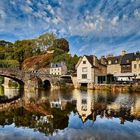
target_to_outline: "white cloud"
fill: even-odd
[[[140,18],[140,10],[136,9],[134,12],[134,15],[139,18]]]
[[[114,26],[116,26],[118,22],[119,18],[120,17],[116,16],[112,18],[114,19],[111,20],[111,24]]]
[[[31,0],[26,0],[27,4],[31,5],[32,4]]]
[[[28,5],[24,5],[21,7],[24,12],[28,14],[28,13],[32,13],[33,9],[29,6]]]
[[[61,21],[60,17],[54,17],[56,18],[52,19],[52,22],[57,25],[57,24],[61,22]]]
[[[6,16],[6,14],[4,10],[0,9],[0,20],[4,19]]]
[[[75,36],[87,38],[77,45],[81,46],[87,46],[88,50],[91,50],[92,46],[91,44],[97,45],[100,48],[100,43],[104,49],[104,43],[107,48],[106,42],[104,42],[104,38],[108,38],[108,42],[111,41],[109,48],[117,42],[114,38],[129,37],[131,38],[131,42],[134,44],[138,43],[138,41],[134,41],[140,34],[140,30],[139,26],[140,20],[140,12],[138,6],[140,4],[140,0],[128,0],[122,1],[124,0],[120,0],[104,1],[105,0],[97,1],[91,0],[87,2],[86,0],[81,0],[71,1],[55,0],[51,3],[50,1],[46,0],[39,0],[36,2],[32,0],[20,1],[10,0],[5,4],[4,1],[0,1],[0,14],[1,18],[0,23],[0,32],[6,34],[13,34],[21,39],[26,38],[30,38],[38,35],[44,32],[51,32],[53,31],[61,36],[68,37],[73,37]],[[122,44],[124,48],[126,43],[130,49],[129,45],[132,46],[126,42]],[[93,41],[87,41],[89,37],[93,39]],[[51,4],[53,3],[58,3],[55,5]],[[100,52],[97,50],[98,54]],[[95,42],[99,42],[98,44]]]
[[[53,15],[54,15],[54,11],[51,5],[47,5],[47,7],[46,7],[49,12]]]

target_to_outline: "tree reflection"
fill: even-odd
[[[27,91],[25,95],[22,100],[22,107],[17,105],[16,104],[18,102],[11,103],[3,112],[2,108],[8,104],[0,104],[0,125],[4,127],[5,125],[9,125],[14,123],[16,127],[23,127],[32,128],[36,131],[42,132],[46,135],[52,135],[58,132],[59,129],[64,129],[68,127],[69,123],[69,119],[71,112],[78,115],[84,124],[87,120],[92,120],[94,123],[97,119],[98,116],[103,119],[106,118],[110,119],[115,118],[120,118],[120,124],[124,124],[126,120],[131,122],[136,119],[140,121],[139,109],[140,105],[139,101],[140,97],[139,95],[130,96],[129,94],[125,95],[126,94],[120,94],[102,93],[94,92],[92,91],[82,92],[78,90],[74,90],[73,92],[66,93],[66,97],[65,94],[66,90],[61,93],[61,91],[53,91],[45,96],[45,92],[41,93],[38,89],[34,91]],[[28,97],[31,100],[27,100]],[[15,104],[14,107],[13,108],[13,104]]]

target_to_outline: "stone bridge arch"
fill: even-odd
[[[42,83],[46,84],[44,83],[48,84],[46,86],[48,85],[52,88],[57,88],[61,85],[59,84],[60,82],[59,77],[50,76],[46,77],[48,76],[44,77],[40,77],[42,81]]]
[[[24,76],[22,72],[20,71],[12,70],[1,68],[0,69],[0,76],[6,77],[11,79],[17,82],[22,86],[24,86]]]
[[[46,84],[50,84],[50,87],[53,88],[58,88],[60,85],[60,77],[58,76],[51,75],[44,73],[36,73],[28,72],[24,72],[20,70],[10,69],[4,68],[0,68],[0,75],[6,77],[10,78],[16,81],[21,85],[26,88],[39,88],[39,84],[38,86],[39,80],[37,79],[41,79],[41,82],[45,82]],[[32,80],[32,78],[35,78],[35,80]]]
[[[42,80],[43,88],[47,89],[45,88],[51,88],[52,86],[52,84],[49,79],[45,79],[43,82]]]

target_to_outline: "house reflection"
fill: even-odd
[[[76,101],[77,101],[76,104],[76,109],[79,115],[83,122],[85,122],[87,117],[91,114],[94,106],[94,102],[92,91],[82,92],[78,90],[75,89],[73,92],[73,95]]]
[[[35,101],[38,100],[39,94],[39,89],[35,89],[31,88],[32,89],[29,88],[27,89],[25,89],[24,92],[24,96],[25,102],[27,102],[33,100]]]
[[[15,123],[16,126],[24,126],[29,127],[44,133],[47,135],[56,133],[58,129],[62,129],[67,128],[71,118],[69,117],[75,117],[75,116],[79,119],[84,123],[88,120],[88,121],[95,122],[99,117],[102,119],[108,118],[109,119],[119,118],[120,124],[124,124],[127,119],[127,121],[140,120],[140,94],[131,94],[115,93],[117,94],[112,93],[97,91],[88,90],[86,91],[74,90],[70,92],[67,92],[59,90],[55,90],[50,93],[46,91],[34,90],[27,89],[25,92],[25,96],[22,104],[14,109],[13,110],[12,105],[3,111],[0,111],[0,124],[4,126],[8,120],[9,124]],[[1,107],[4,105],[0,105],[0,109]],[[74,116],[70,115],[74,113]],[[18,117],[21,119],[16,119]]]
[[[74,90],[73,93],[73,97],[76,101],[76,109],[80,118],[81,118],[82,122],[85,122],[87,119],[95,121],[97,116],[99,116],[102,118],[106,118],[110,119],[115,118],[119,118],[121,124],[124,124],[125,120],[129,121],[133,121],[135,119],[140,119],[140,97],[135,99],[133,98],[135,97],[129,94],[123,94],[121,93],[112,97],[111,98],[112,94],[106,93],[101,94],[97,93],[99,91],[94,92],[89,90],[85,92],[82,92],[78,90]]]
[[[131,108],[131,114],[137,117],[138,118],[140,118],[140,95],[139,97],[136,93],[134,103],[132,107]]]
[[[13,98],[19,95],[19,89],[9,87],[8,85],[4,85],[4,96],[5,96],[9,99]]]

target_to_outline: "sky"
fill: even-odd
[[[89,55],[93,54],[99,56],[110,54],[116,55],[120,54],[122,50],[126,50],[126,52],[135,52],[140,50],[140,0],[0,0],[0,40],[5,40],[13,42],[17,40],[29,39],[37,37],[42,34],[47,33],[53,33],[60,38],[63,37],[67,39],[69,43],[70,47],[70,51],[72,54],[85,55],[83,54]]]

